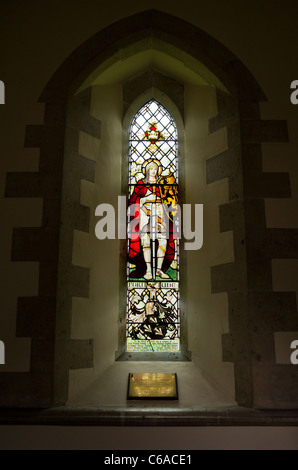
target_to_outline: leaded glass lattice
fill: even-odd
[[[129,187],[128,192],[129,202],[127,261],[127,312],[126,325],[127,351],[179,351],[180,326],[179,305],[179,239],[178,234],[179,226],[176,215],[179,209],[178,202],[178,151],[176,123],[170,113],[158,101],[150,100],[134,116],[130,129],[129,150]]]

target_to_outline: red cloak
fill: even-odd
[[[143,254],[143,250],[139,234],[140,206],[140,199],[144,197],[148,189],[153,192],[153,187],[155,186],[155,193],[160,199],[160,190],[158,185],[147,185],[142,178],[135,186],[133,193],[130,198],[129,203],[130,206],[134,204],[134,213],[130,213],[130,221],[134,223],[131,224],[131,236],[129,241],[128,256],[128,261],[136,266],[135,271],[131,272],[129,276],[131,279],[143,277],[146,272],[146,265]],[[175,252],[175,240],[177,235],[174,231],[173,223],[169,218],[169,237],[167,241],[167,246],[165,255],[162,266],[162,271],[166,272],[174,258]],[[158,242],[155,245],[155,250],[157,253]]]

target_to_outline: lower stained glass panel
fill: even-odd
[[[129,338],[127,340],[127,352],[148,352],[152,351],[159,352],[179,352],[180,348],[180,344],[179,339],[173,340],[133,340]]]
[[[154,282],[128,282],[127,298],[127,320],[126,324],[127,332],[127,351],[179,351],[180,324],[179,323],[179,282]]]
[[[171,352],[180,350],[179,274],[179,214],[178,141],[177,128],[173,117],[161,104],[154,100],[150,100],[141,107],[132,120],[130,128],[129,141],[128,190],[128,210],[127,279],[126,335],[126,350],[138,352],[148,351]]]

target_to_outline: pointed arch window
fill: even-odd
[[[157,100],[151,100],[140,108],[132,120],[129,133],[129,160],[128,183],[129,214],[128,219],[127,268],[126,346],[127,351],[141,352],[146,351],[171,352],[180,351],[179,268],[179,208],[179,196],[178,185],[179,179],[177,126],[171,114]]]

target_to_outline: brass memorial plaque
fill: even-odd
[[[128,399],[178,399],[177,374],[175,373],[130,373],[128,380]]]

